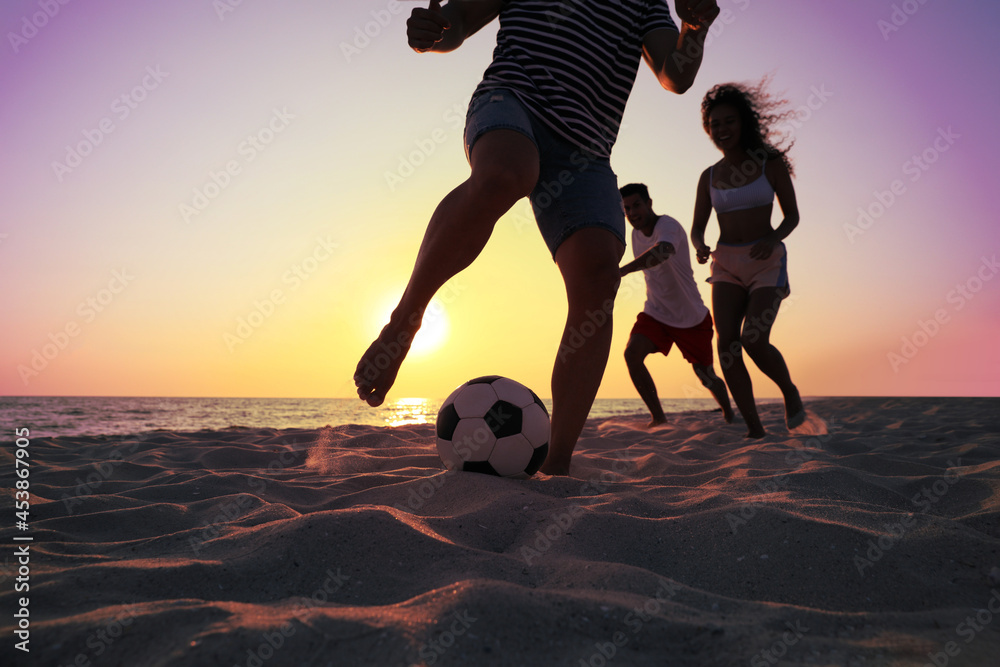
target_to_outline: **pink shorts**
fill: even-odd
[[[787,297],[790,291],[787,269],[787,254],[783,242],[776,245],[769,259],[761,260],[750,258],[750,251],[756,242],[746,244],[732,245],[719,243],[712,253],[711,275],[706,282],[713,283],[725,282],[740,285],[750,292],[762,287],[779,287],[783,298]]]

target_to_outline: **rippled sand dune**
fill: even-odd
[[[684,413],[665,426],[647,431],[642,416],[589,422],[577,448],[572,477],[511,480],[441,470],[431,426],[389,428],[345,426],[316,430],[233,430],[31,440],[31,530],[13,530],[14,447],[3,451],[4,524],[0,598],[5,653],[26,665],[230,666],[297,665],[759,666],[764,665],[1000,665],[1000,399],[919,399],[835,398],[809,401],[807,424],[789,434],[777,404],[763,408],[767,439],[745,441],[743,425],[726,425],[718,413]],[[14,535],[30,535],[30,592],[17,594]],[[29,595],[30,655],[17,651],[13,614]]]

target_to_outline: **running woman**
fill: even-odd
[[[742,355],[744,348],[759,369],[779,386],[784,398],[788,429],[801,425],[806,417],[801,398],[791,379],[783,356],[770,342],[771,331],[783,299],[790,294],[786,251],[783,241],[799,224],[799,213],[791,177],[794,170],[788,156],[789,145],[782,146],[774,125],[792,114],[783,110],[785,103],[766,92],[767,78],[754,87],[731,83],[714,86],[705,96],[701,104],[703,127],[724,157],[702,173],[698,186],[691,237],[699,263],[705,264],[711,256],[712,309],[718,336],[719,359],[727,385],[748,428],[747,438],[760,438],[766,435],[756,407],[751,380]],[[715,251],[705,243],[705,232],[713,207],[721,230]],[[776,229],[772,227],[771,220],[775,196],[784,217]]]

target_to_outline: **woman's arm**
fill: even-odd
[[[691,238],[692,244],[695,249],[698,262],[702,264],[706,263],[710,255],[711,248],[705,244],[704,236],[711,213],[712,207],[709,188],[710,170],[706,169],[701,175],[698,186],[691,232]]]
[[[783,219],[779,226],[768,234],[751,248],[750,256],[755,259],[767,260],[775,246],[789,236],[797,226],[800,219],[794,187],[788,169],[783,161],[775,159],[768,162],[765,168],[765,173],[775,192],[783,215]]]

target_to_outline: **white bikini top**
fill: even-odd
[[[714,165],[710,168],[710,192],[711,202],[717,213],[723,213],[770,205],[773,201],[775,193],[773,188],[767,179],[764,172],[765,160],[762,164],[760,177],[753,182],[740,187],[734,188],[719,189],[711,185],[713,181]]]

